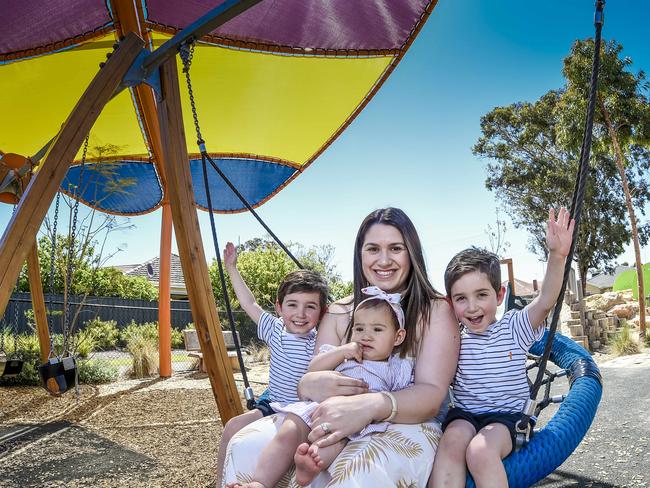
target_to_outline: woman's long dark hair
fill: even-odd
[[[405,289],[401,290],[402,296],[402,307],[405,313],[405,326],[407,334],[400,351],[402,357],[408,354],[415,355],[416,351],[416,325],[421,319],[424,323],[428,323],[430,316],[432,299],[444,299],[444,296],[435,290],[429,281],[424,260],[421,243],[416,230],[411,220],[401,209],[390,207],[376,210],[369,214],[360,225],[355,242],[354,255],[353,276],[354,284],[353,309],[366,297],[360,290],[370,285],[363,273],[361,258],[361,253],[367,231],[372,226],[376,224],[391,225],[401,232],[410,259],[411,267]]]

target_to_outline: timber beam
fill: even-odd
[[[159,125],[163,144],[163,162],[167,179],[167,194],[172,216],[173,225],[193,318],[197,330],[206,368],[222,421],[224,424],[231,418],[242,413],[242,404],[235,385],[232,369],[229,362],[214,298],[200,231],[197,211],[195,204],[183,123],[176,59],[172,56],[160,69],[162,99],[158,104]]]

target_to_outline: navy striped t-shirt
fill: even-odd
[[[509,311],[499,320],[493,324],[484,333],[473,333],[466,328],[462,329],[460,353],[457,371],[453,386],[454,405],[474,414],[496,412],[520,413],[530,394],[526,370],[526,353],[534,342],[543,336],[544,326],[534,330],[529,319],[527,309]]]
[[[297,386],[299,381],[305,373],[312,358],[316,337],[316,330],[312,329],[309,333],[303,335],[293,334],[286,331],[282,320],[265,311],[260,317],[257,330],[258,337],[268,345],[270,352],[269,387],[270,401],[285,403],[300,401],[297,394]]]

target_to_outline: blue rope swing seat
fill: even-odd
[[[527,487],[542,479],[551,473],[564,462],[582,440],[593,420],[602,395],[602,380],[597,366],[587,351],[571,339],[559,334],[555,334],[550,355],[550,359],[554,364],[568,372],[570,389],[558,410],[546,425],[532,436],[526,446],[520,450],[512,453],[503,460],[510,487]],[[530,351],[533,355],[541,355],[548,337],[548,330],[544,337],[534,344]],[[473,479],[468,475],[466,487],[475,487]]]

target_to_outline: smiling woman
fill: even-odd
[[[357,234],[354,253],[354,295],[332,304],[320,323],[315,350],[319,351],[322,346],[339,346],[346,342],[352,310],[367,297],[361,290],[374,285],[389,293],[400,293],[406,337],[399,355],[403,359],[417,359],[413,382],[407,387],[394,393],[383,391],[369,393],[365,382],[330,370],[312,372],[313,361],[299,385],[299,397],[319,403],[310,416],[312,428],[307,439],[321,449],[333,446],[361,431],[372,423],[391,422],[386,431],[350,441],[330,467],[311,482],[311,487],[330,486],[349,487],[392,484],[426,486],[440,434],[440,424],[436,417],[444,414],[448,388],[456,368],[459,346],[458,327],[448,303],[433,288],[428,279],[419,237],[410,219],[400,209],[386,208],[374,211],[364,219]],[[229,444],[224,479],[231,484],[252,482],[260,452],[276,434],[282,424],[283,417],[271,416],[254,423],[237,434]],[[291,470],[276,486],[288,486],[292,474]]]

